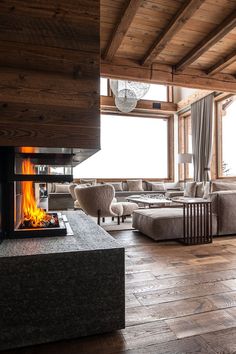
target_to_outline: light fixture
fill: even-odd
[[[137,100],[135,95],[132,90],[126,89],[122,89],[124,90],[119,91],[119,96],[116,96],[115,98],[115,102],[116,106],[121,112],[128,113],[130,112],[135,108],[137,104]]]
[[[180,164],[184,164],[184,186],[186,182],[186,164],[188,164],[192,163],[193,158],[193,154],[189,153],[182,153],[178,154],[178,163]]]
[[[110,79],[110,87],[115,97],[115,103],[117,107],[120,111],[128,113],[129,112],[133,110],[136,106],[137,105],[137,101],[143,97],[148,91],[150,87],[150,84],[143,83],[125,80],[118,80]]]

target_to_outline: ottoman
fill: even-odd
[[[151,209],[141,209],[133,211],[133,221],[132,226],[137,229],[144,234],[155,240],[159,240],[176,239],[183,238],[183,208],[158,208],[154,209],[150,208]],[[212,219],[213,229],[213,234],[215,235],[217,231],[217,222],[216,215],[213,215]]]
[[[121,203],[123,207],[123,216],[127,216],[132,214],[135,211],[133,210],[139,209],[139,208],[138,204],[137,204],[133,202],[121,202]]]

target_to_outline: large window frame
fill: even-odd
[[[211,179],[213,180],[217,179],[224,180],[236,180],[236,176],[224,176],[222,172],[222,118],[220,108],[222,102],[229,98],[235,96],[232,94],[223,93],[218,95],[214,98],[214,125],[213,146],[212,151],[211,174]],[[191,118],[191,112],[189,108],[186,112],[179,114],[178,119],[178,153],[185,153],[189,152],[188,147],[188,131]],[[183,180],[184,176],[184,168],[183,164],[178,165],[179,176],[179,180]],[[190,180],[192,179],[189,175],[189,167],[187,163],[185,167],[185,172],[186,180]]]
[[[215,127],[214,148],[213,146],[214,155],[212,167],[212,175],[217,179],[231,179],[235,180],[236,179],[236,175],[234,176],[224,176],[222,172],[223,161],[222,154],[222,148],[223,144],[222,137],[222,119],[221,108],[222,102],[234,96],[233,94],[224,94],[215,98]]]
[[[191,111],[189,110],[184,113],[180,114],[178,117],[178,152],[179,154],[184,153],[190,153],[189,139],[188,138],[191,131]],[[178,164],[179,180],[184,182],[184,178],[185,176],[185,180],[192,180],[193,178],[194,177],[190,176],[190,171],[189,164]]]
[[[167,141],[168,155],[168,162],[167,160],[168,168],[168,178],[145,178],[145,180],[156,181],[174,181],[174,115],[172,114],[159,113],[156,109],[153,108],[153,103],[158,102],[165,104],[166,103],[173,103],[173,86],[167,86],[167,101],[162,101],[154,100],[156,101],[148,100],[139,100],[137,107],[133,111],[129,113],[125,113],[126,116],[135,116],[144,118],[163,119],[167,119],[168,123],[168,137]],[[109,86],[109,79],[108,82],[108,89],[107,96],[100,96],[101,103],[100,108],[101,114],[125,115],[123,113],[118,111],[116,107],[114,102],[114,98],[111,90]],[[98,177],[98,182],[103,181],[109,182],[110,181],[126,181],[128,178],[106,179],[99,179]],[[142,175],[138,178],[142,179]]]
[[[164,85],[162,86],[166,86],[166,90],[167,90],[166,94],[167,100],[165,101],[157,100],[159,99],[153,100],[143,100],[141,99],[140,101],[156,102],[160,102],[167,103],[165,102],[172,103],[173,101],[173,86],[168,85]],[[101,94],[101,97],[113,97],[113,95],[112,91],[110,87],[109,79],[107,79],[107,94],[103,96]],[[105,77],[101,77],[101,79],[106,79]]]

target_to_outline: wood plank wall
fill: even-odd
[[[100,75],[100,40],[99,36],[100,0],[61,0],[57,3],[52,0],[38,0],[34,3],[30,0],[7,0],[0,3],[0,146],[20,146],[24,145],[54,147],[73,147],[89,149],[100,149],[99,81]]]

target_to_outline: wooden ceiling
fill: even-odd
[[[117,0],[113,1],[107,0],[101,0],[101,51],[103,60],[102,65],[102,73],[112,76],[119,76],[118,66],[120,66],[120,76],[124,76],[124,66],[126,66],[126,73],[131,71],[131,67],[136,68],[137,77],[147,79],[152,76],[153,81],[158,81],[157,75],[153,74],[152,69],[162,65],[164,71],[171,72],[175,77],[166,77],[166,82],[171,81],[175,84],[185,86],[181,74],[188,72],[192,87],[208,88],[212,87],[223,88],[226,81],[233,83],[225,88],[235,93],[236,87],[236,0]],[[199,83],[194,82],[200,75]],[[186,85],[190,85],[185,76]],[[164,82],[164,76],[159,81]],[[192,79],[190,71],[194,74]]]

